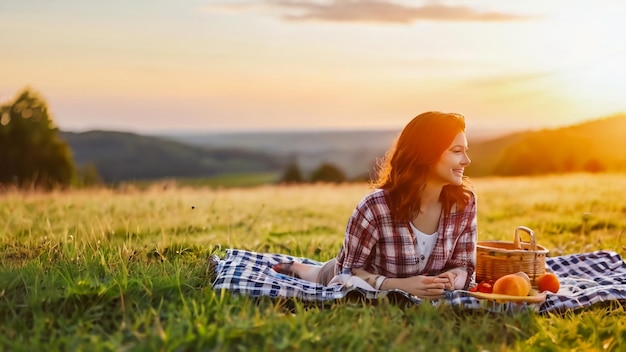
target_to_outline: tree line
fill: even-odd
[[[626,161],[620,147],[623,142],[623,130],[626,125],[626,115],[618,115],[576,127],[559,130],[550,130],[512,135],[474,145],[473,152],[476,156],[468,175],[472,177],[492,175],[504,176],[533,175],[549,173],[626,171]],[[0,105],[0,190],[5,187],[48,189],[90,185],[102,183],[93,160],[83,160],[79,167],[69,143],[63,137],[54,122],[46,102],[38,92],[28,87],[18,93],[14,99]],[[272,172],[284,166],[278,182],[285,184],[325,182],[338,183],[354,181],[370,181],[368,174],[350,180],[341,169],[332,163],[324,163],[305,176],[295,160],[278,162],[269,167]],[[216,158],[212,162],[224,167],[225,157]],[[192,154],[186,156],[192,164],[199,163]],[[235,165],[246,165],[246,160],[234,160]],[[162,152],[155,152],[159,158],[163,158]],[[79,147],[76,152],[85,151]]]
[[[21,188],[38,188],[49,189],[59,187],[66,187],[76,180],[77,170],[74,164],[71,151],[66,142],[59,138],[58,129],[55,125],[45,101],[40,94],[29,88],[25,88],[12,100],[0,106],[0,185],[12,185]]]
[[[0,190],[4,187],[31,188],[42,189],[65,188],[72,186],[87,186],[102,183],[97,168],[92,162],[78,168],[71,148],[58,129],[43,97],[33,89],[26,87],[11,100],[0,106]],[[306,177],[295,162],[287,163],[279,182],[289,184],[311,182],[323,182],[340,183],[349,181],[344,172],[334,164],[324,163]]]
[[[348,178],[341,168],[332,163],[323,163],[310,173],[308,178],[304,174],[296,161],[289,162],[284,170],[279,182],[285,184],[314,183],[342,183],[352,181],[361,181],[366,180],[366,177],[359,177],[349,180]]]

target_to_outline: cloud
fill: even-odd
[[[419,6],[408,6],[389,1],[379,0],[336,0],[329,3],[322,3],[312,0],[265,0],[263,4],[267,9],[279,11],[282,18],[291,21],[359,22],[396,23],[410,23],[416,21],[480,22],[509,21],[528,19],[530,17],[499,12],[483,12],[464,6],[453,6],[441,4],[437,2],[429,3]],[[259,9],[258,2],[253,3],[246,2],[231,5],[221,5],[220,9],[240,10],[249,9],[247,10]]]

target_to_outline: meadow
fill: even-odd
[[[154,184],[148,187],[102,188],[49,193],[7,190],[0,197],[0,350],[13,351],[232,351],[277,351],[281,350],[350,351],[617,351],[626,344],[626,313],[620,304],[598,306],[575,312],[540,314],[530,310],[512,314],[457,310],[426,305],[401,307],[383,299],[376,303],[340,301],[321,307],[290,300],[253,299],[211,289],[206,257],[215,254],[222,256],[227,248],[296,255],[322,261],[335,256],[341,244],[346,223],[357,202],[370,190],[368,184],[275,186],[271,185],[243,188],[215,188]],[[624,174],[574,174],[530,177],[472,179],[478,196],[479,240],[512,240],[515,227],[525,225],[536,231],[538,243],[549,249],[552,256],[605,249],[626,255],[626,178]]]

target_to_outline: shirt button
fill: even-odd
[[[425,256],[423,255],[420,256],[420,261],[424,261],[425,260]]]

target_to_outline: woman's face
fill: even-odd
[[[451,144],[441,155],[438,161],[429,172],[428,179],[429,183],[439,183],[443,185],[451,184],[456,185],[462,185],[463,181],[464,168],[470,164],[471,162],[467,154],[468,145],[465,133],[460,131],[455,137]]]

